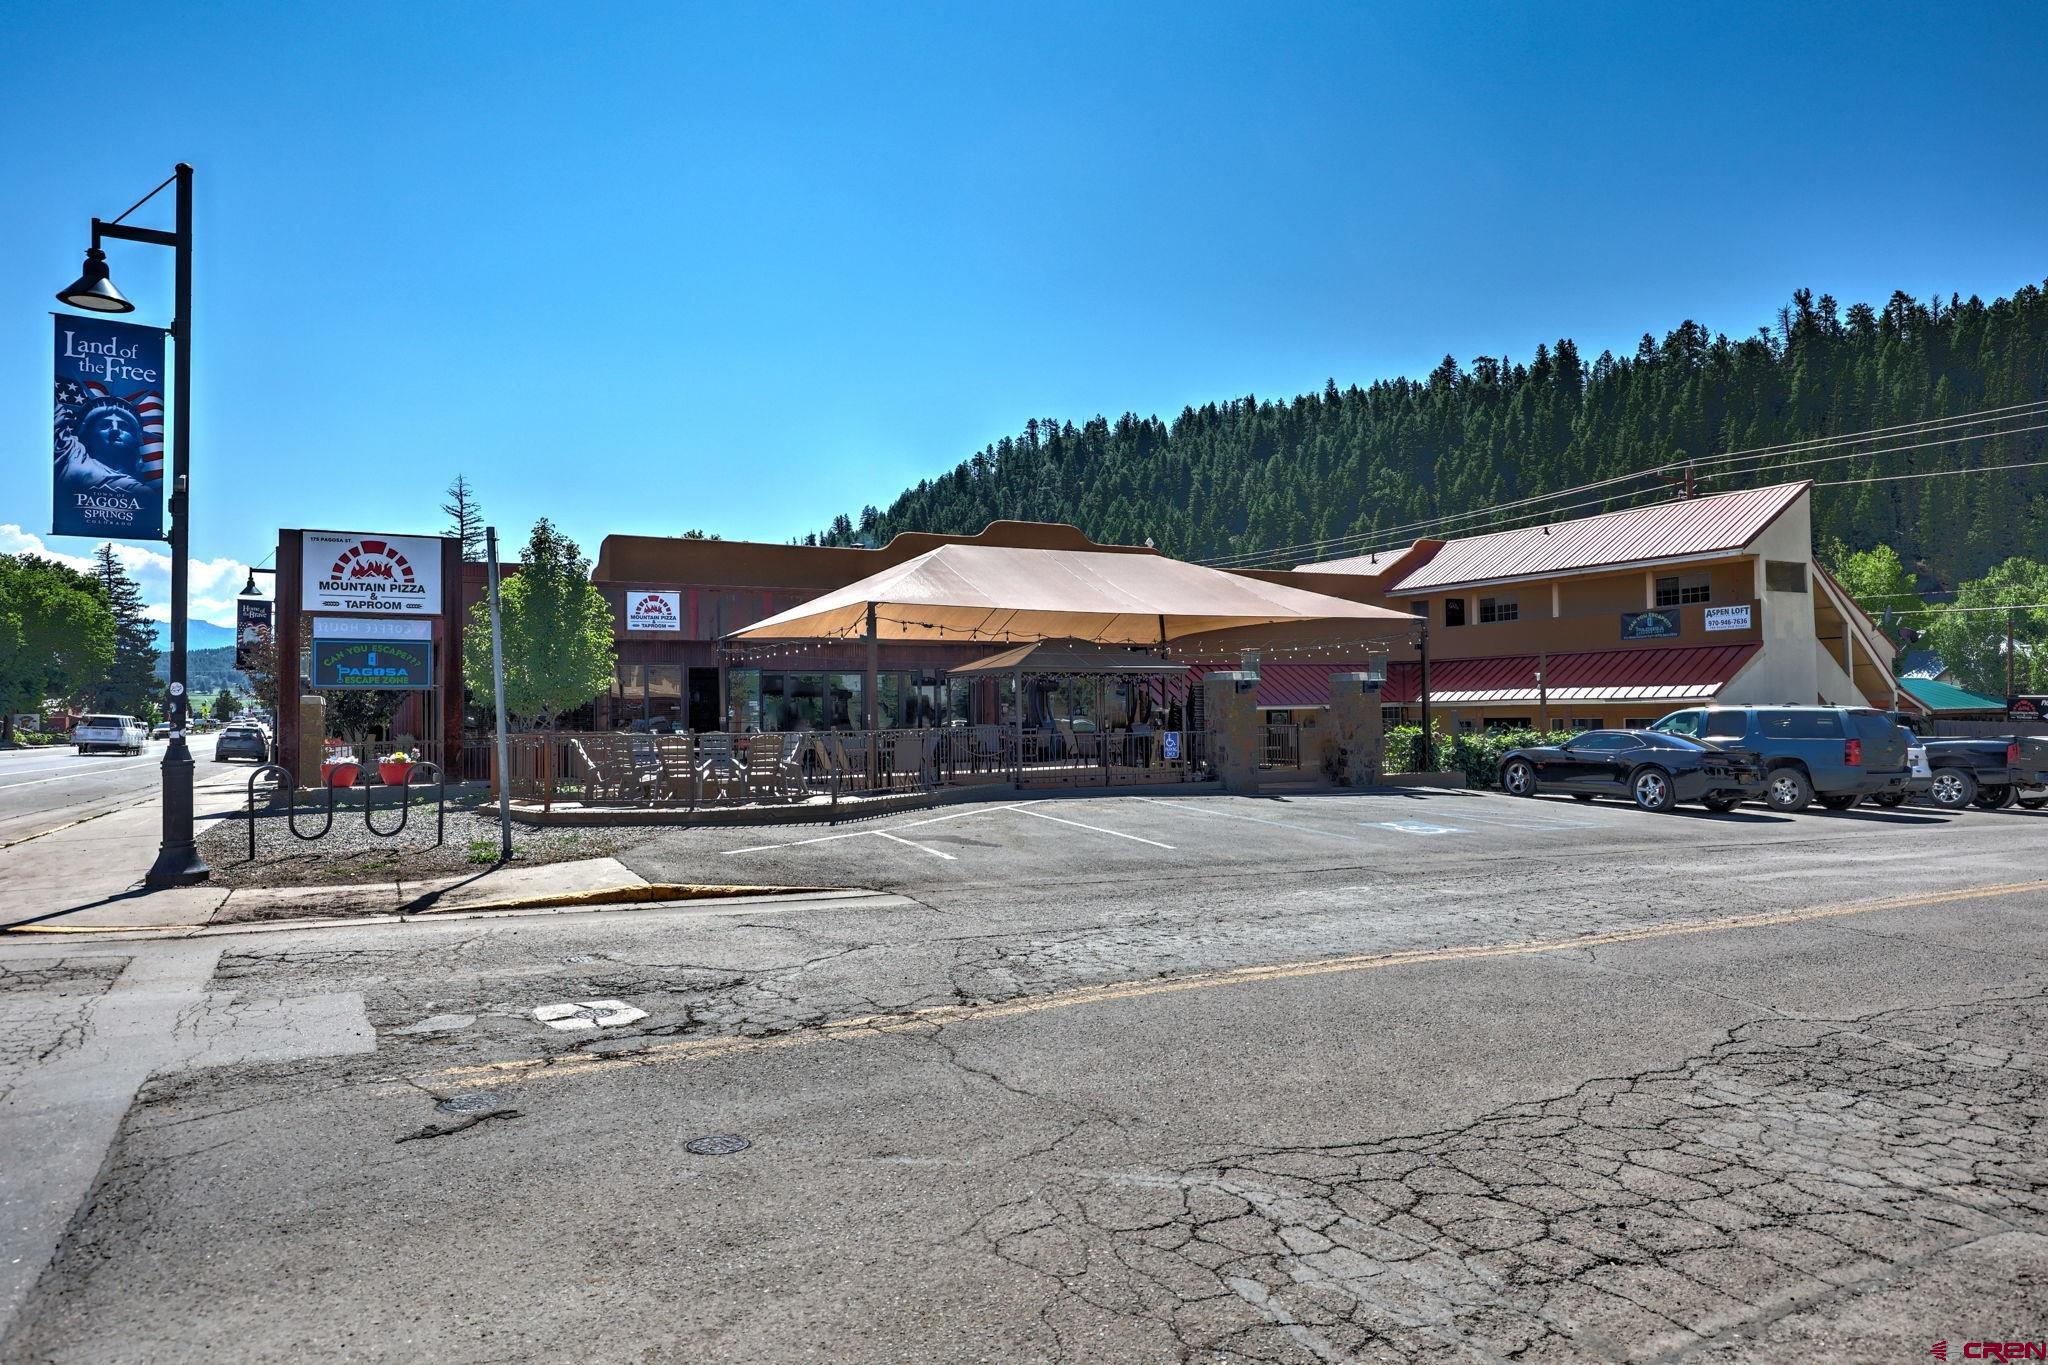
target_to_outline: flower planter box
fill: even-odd
[[[386,785],[404,786],[413,765],[409,762],[397,762],[381,761],[378,765],[379,780]]]
[[[321,766],[321,777],[323,785],[330,783],[337,787],[353,787],[360,777],[361,768],[358,763],[351,761],[341,762],[323,762]]]

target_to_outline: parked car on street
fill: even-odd
[[[1560,744],[1521,747],[1504,754],[1499,772],[1501,789],[1514,796],[1533,796],[1543,791],[1563,792],[1585,801],[1601,795],[1628,796],[1642,809],[1664,814],[1683,801],[1697,801],[1715,811],[1725,811],[1764,792],[1764,775],[1755,755],[1673,735],[1636,730],[1595,730],[1581,733]]]
[[[231,723],[222,729],[216,742],[214,757],[216,761],[226,761],[237,758],[251,758],[260,763],[269,761],[269,739],[257,726],[238,723]]]
[[[149,739],[149,731],[138,718],[127,715],[100,714],[84,716],[73,730],[72,737],[77,753],[82,754],[99,750],[118,750],[133,754],[142,753]]]
[[[171,726],[167,723],[159,723],[152,728],[150,735],[151,739],[168,739]]]
[[[1666,715],[1651,730],[1756,753],[1766,773],[1765,801],[1773,810],[1789,813],[1803,810],[1817,798],[1827,810],[1848,810],[1864,797],[1906,790],[1911,780],[1906,744],[1891,716],[1872,708],[1786,705],[1689,708]]]

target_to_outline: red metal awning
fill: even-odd
[[[1543,665],[1549,703],[1640,701],[1703,701],[1713,698],[1761,647],[1757,643],[1723,646],[1664,647],[1549,655]],[[1432,704],[1452,705],[1533,704],[1541,699],[1535,676],[1540,661],[1536,654],[1438,661],[1431,665]],[[1392,665],[1382,699],[1388,704],[1409,704],[1420,700],[1420,664],[1405,662]]]
[[[1256,705],[1266,708],[1300,708],[1326,706],[1330,699],[1330,679],[1333,674],[1362,671],[1366,666],[1362,660],[1348,663],[1335,662],[1315,664],[1280,662],[1264,662],[1260,663]],[[1206,673],[1233,666],[1232,664],[1193,665],[1189,674],[1191,682],[1198,682]]]

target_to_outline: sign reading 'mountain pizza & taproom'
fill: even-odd
[[[1676,638],[1680,633],[1679,613],[1674,610],[1649,610],[1638,612],[1627,612],[1621,614],[1621,637],[1624,641],[1667,638]]]
[[[628,632],[662,631],[667,632],[679,632],[681,628],[680,613],[680,594],[676,592],[636,591],[627,593],[625,622]]]
[[[101,318],[55,317],[53,438],[54,468],[52,534],[134,540],[163,538],[164,333],[160,330]]]
[[[441,612],[441,542],[433,537],[309,531],[301,533],[302,609],[311,612],[437,615]]]
[[[348,640],[315,638],[312,643],[312,686],[316,689],[426,689],[432,686],[432,644],[426,641]]]

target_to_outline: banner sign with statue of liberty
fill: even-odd
[[[52,530],[55,535],[128,540],[163,539],[165,335],[160,329],[102,319],[60,315],[54,317],[54,488]]]

